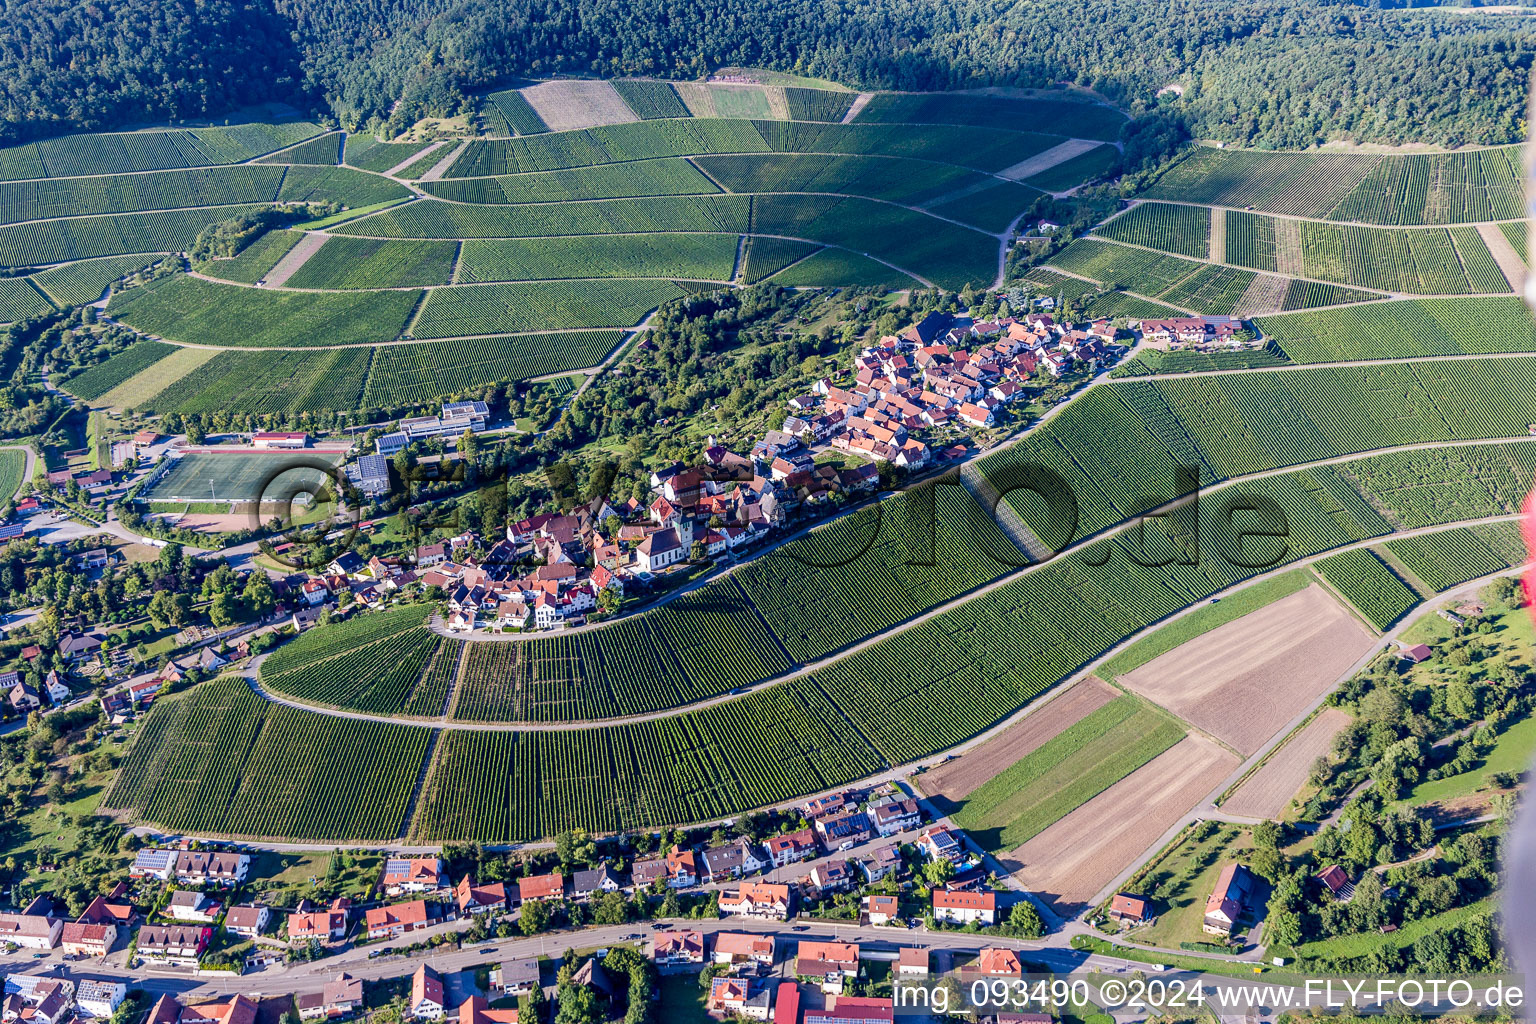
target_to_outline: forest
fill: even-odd
[[[1393,143],[1411,140],[1448,144],[1513,142],[1524,136],[1523,104],[1533,49],[1531,30],[1518,15],[1314,0],[1279,7],[1242,0],[1170,0],[1150,6],[1099,0],[998,5],[976,0],[853,0],[835,6],[801,0],[633,0],[326,0],[7,0],[0,25],[0,86],[6,91],[0,141],[174,119],[211,120],[250,104],[281,100],[350,128],[387,120],[397,128],[422,116],[448,116],[471,108],[474,93],[520,78],[566,74],[692,78],[726,65],[758,66],[828,78],[864,89],[940,90],[987,86],[1051,87],[1065,82],[1092,89],[1140,117],[1160,111],[1162,145],[1186,135],[1265,147],[1300,147],[1338,139]]]

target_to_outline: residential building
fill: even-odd
[[[51,909],[41,896],[19,913],[0,913],[0,945],[12,943],[22,948],[44,950],[53,948],[59,944],[64,926],[63,920],[52,916]]]
[[[489,980],[491,992],[499,996],[519,996],[529,994],[540,982],[539,962],[535,957],[516,960],[505,961],[491,970]]]
[[[214,924],[223,908],[222,904],[201,892],[190,890],[178,890],[172,894],[166,908],[166,914],[178,921],[205,924]]]
[[[369,938],[394,938],[413,931],[425,929],[430,924],[428,907],[425,900],[417,900],[404,903],[389,905],[368,910],[364,917]]]
[[[891,798],[875,802],[870,808],[868,813],[870,821],[878,835],[887,837],[902,831],[917,827],[921,824],[922,816],[917,800],[911,798],[897,799]]]
[[[177,854],[175,871],[177,880],[184,884],[214,885],[221,887],[234,887],[243,883],[248,875],[251,858],[248,854],[205,850],[183,850]]]
[[[116,940],[118,929],[114,924],[88,924],[75,922],[63,925],[60,935],[61,943],[66,954],[90,957],[104,957],[110,952]]]
[[[954,863],[963,859],[963,849],[955,833],[944,827],[934,827],[921,833],[916,843],[919,850],[929,860],[940,858],[946,859]]]
[[[809,828],[797,832],[770,837],[765,843],[771,865],[778,867],[808,859],[816,854],[819,849],[814,830]]]
[[[75,984],[70,980],[13,974],[6,978],[6,991],[12,993],[4,998],[5,1021],[20,1021],[26,1024],[61,1024],[69,1018],[75,1002]]]
[[[884,925],[899,919],[899,902],[896,897],[887,895],[866,895],[862,901],[861,909],[872,925]]]
[[[902,947],[899,952],[896,972],[899,977],[911,977],[926,976],[930,971],[930,951],[925,947]]]
[[[800,993],[798,984],[793,981],[784,981],[779,983],[775,996],[774,1015],[774,1024],[801,1024],[800,1015]]]
[[[597,868],[574,872],[572,879],[572,896],[579,899],[586,898],[599,894],[622,892],[625,887],[617,873],[609,866],[605,864]]]
[[[798,945],[794,973],[798,976],[818,981],[826,993],[841,993],[845,979],[858,977],[860,953],[858,944],[802,940]]]
[[[1211,894],[1207,900],[1203,923],[1203,931],[1212,935],[1230,936],[1245,911],[1245,903],[1254,890],[1253,877],[1245,866],[1237,862],[1231,862],[1224,867]]]
[[[653,941],[652,958],[659,970],[674,970],[688,968],[703,964],[705,957],[705,941],[702,933],[697,931],[667,931],[656,934]]]
[[[486,1000],[479,996],[473,996],[461,1002],[457,1015],[459,1024],[518,1024],[519,1012],[515,1009],[489,1009]]]
[[[713,962],[720,964],[756,963],[770,966],[774,961],[775,940],[771,934],[728,932],[717,932],[713,937]]]
[[[406,1009],[410,1016],[418,1019],[439,1020],[445,1015],[446,1009],[443,980],[440,974],[427,964],[420,964],[412,976],[411,995]]]
[[[804,1024],[888,1024],[894,1020],[894,1007],[892,999],[884,997],[866,997],[838,996],[832,1006],[821,1009],[808,1009],[804,1016]]]
[[[845,891],[853,885],[854,874],[846,860],[834,859],[819,863],[813,867],[809,875],[811,884],[825,893]]]
[[[934,918],[939,921],[958,924],[976,924],[990,926],[996,924],[996,893],[991,891],[968,892],[939,889],[931,893]]]
[[[146,960],[185,965],[195,965],[211,938],[213,929],[205,925],[177,924],[173,925],[145,925],[139,930],[136,941],[136,953]]]
[[[498,883],[476,886],[472,875],[466,874],[454,892],[460,914],[480,914],[501,912],[507,910],[507,897],[504,883]]]
[[[301,902],[298,912],[289,914],[287,918],[287,931],[290,942],[298,943],[316,940],[325,943],[342,941],[347,934],[351,903],[348,898],[342,897],[335,900],[325,909],[316,908],[306,900]]]
[[[423,858],[390,858],[386,860],[381,885],[387,895],[433,892],[446,887],[447,879],[444,863],[440,858],[427,857]]]
[[[84,1016],[101,1018],[109,1018],[126,997],[127,985],[123,980],[86,978],[79,981],[75,992],[75,1004],[78,1011]]]
[[[865,813],[855,810],[837,813],[817,818],[813,826],[820,837],[822,842],[828,849],[849,848],[853,845],[868,840],[872,834],[872,826],[868,817]]]
[[[742,884],[739,889],[721,891],[718,903],[720,915],[724,917],[736,916],[764,920],[788,920],[790,913],[792,896],[789,885],[757,882]]]
[[[1112,897],[1107,915],[1112,919],[1125,923],[1138,924],[1148,920],[1150,916],[1150,901],[1144,897],[1127,893],[1117,893]]]
[[[978,973],[992,977],[1023,978],[1023,965],[1017,953],[1011,949],[997,948],[982,949],[974,967]]]
[[[699,863],[699,855],[694,851],[675,847],[665,855],[668,875],[668,885],[675,889],[688,888],[699,884],[701,869]]]
[[[271,920],[271,911],[267,906],[248,904],[232,907],[227,913],[225,919],[225,928],[227,932],[245,938],[254,938],[267,930]]]
[[[706,1006],[710,1013],[724,1015],[734,1019],[743,1019],[767,1021],[770,1015],[773,990],[767,982],[755,978],[726,976],[712,979]]]
[[[521,902],[541,900],[558,900],[564,897],[564,880],[561,872],[518,878],[518,894]]]
[[[899,848],[894,844],[875,849],[859,860],[859,868],[867,883],[877,882],[899,871],[902,864]]]
[[[343,972],[326,984],[320,992],[303,993],[296,996],[295,1000],[301,1020],[332,1020],[351,1016],[363,1008],[363,982]]]

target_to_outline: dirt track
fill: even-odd
[[[957,804],[979,787],[1090,713],[1109,703],[1119,692],[1096,678],[1089,678],[1063,693],[1037,712],[1028,716],[996,737],[917,779],[924,793],[942,803]]]
[[[1372,646],[1376,639],[1320,586],[1316,584],[1191,640],[1119,679],[1122,684],[1182,717],[1246,755],[1253,753],[1314,701]]]
[[[1235,756],[1206,737],[1191,735],[1081,806],[1000,860],[1023,884],[1063,916],[1071,916],[1124,869],[1141,857],[1153,842],[1201,800],[1239,762]]]
[[[1275,751],[1261,768],[1248,777],[1222,806],[1223,811],[1236,815],[1275,819],[1281,814],[1305,781],[1315,760],[1329,750],[1334,736],[1349,724],[1352,716],[1336,708],[1325,708],[1282,747]]]

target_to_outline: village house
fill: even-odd
[[[975,972],[989,977],[1022,978],[1023,972],[1023,965],[1019,956],[1014,950],[1002,948],[990,948],[981,950],[974,967]]]
[[[300,993],[294,997],[301,1020],[331,1020],[351,1016],[363,1008],[363,984],[361,979],[354,978],[344,972],[325,984],[320,992]]]
[[[457,1016],[459,1024],[518,1024],[519,1014],[518,1009],[489,1009],[485,999],[477,995],[465,999],[458,1008]]]
[[[539,961],[533,957],[503,962],[491,970],[489,978],[490,991],[496,996],[520,996],[529,994],[540,982]]]
[[[507,897],[504,883],[498,883],[476,886],[472,875],[466,874],[454,891],[460,914],[470,914],[474,915],[501,912],[507,910]]]
[[[443,982],[440,974],[428,964],[421,964],[412,975],[411,993],[407,1006],[407,1011],[412,1018],[430,1020],[441,1020],[446,1012],[446,1007]]]
[[[249,870],[251,858],[248,854],[200,850],[183,850],[177,854],[175,872],[177,880],[184,884],[207,885],[229,888],[242,884],[246,879]]]
[[[50,902],[44,897],[37,897],[19,913],[0,913],[0,945],[11,943],[23,948],[44,950],[53,948],[59,944],[64,924],[63,919],[53,917]]]
[[[888,837],[902,831],[918,827],[921,823],[922,817],[917,800],[910,798],[888,798],[871,804],[868,812],[870,821],[879,837]]]
[[[1126,893],[1117,893],[1112,897],[1107,915],[1112,919],[1124,923],[1139,924],[1148,920],[1150,916],[1150,903],[1145,897]]]
[[[127,986],[126,982],[119,980],[86,978],[79,981],[75,996],[75,1003],[81,1014],[88,1017],[103,1018],[110,1018],[126,998]]]
[[[690,969],[703,964],[705,957],[705,943],[703,933],[696,931],[664,931],[656,934],[653,941],[652,958],[658,969],[665,972]]]
[[[798,945],[794,972],[797,976],[820,983],[824,993],[840,993],[843,989],[845,979],[858,977],[860,953],[858,944],[801,940]]]
[[[416,900],[404,903],[383,906],[365,911],[365,921],[368,938],[396,938],[410,932],[425,929],[430,923],[428,906],[425,900]]]
[[[559,900],[564,897],[564,879],[560,872],[521,878],[517,880],[519,901],[524,903],[536,901]]]
[[[574,873],[572,877],[572,894],[574,898],[585,899],[598,894],[623,892],[626,887],[616,872],[609,865],[605,864],[597,868],[581,870]]]
[[[408,893],[434,892],[446,887],[448,881],[443,861],[439,857],[421,858],[389,858],[385,862],[381,884],[385,893],[392,896]]]
[[[215,923],[223,909],[222,904],[200,892],[189,890],[178,890],[172,894],[165,911],[169,916],[178,921],[207,924]]]
[[[956,863],[963,859],[964,851],[955,833],[945,827],[936,827],[927,830],[920,834],[916,842],[919,851],[929,860],[942,858]]]
[[[739,839],[724,846],[703,850],[704,872],[703,881],[713,883],[730,880],[761,871],[768,863],[767,859],[759,853],[754,844],[745,839]]]
[[[298,912],[288,914],[286,927],[290,942],[297,944],[314,940],[323,943],[339,942],[345,938],[348,929],[351,901],[344,896],[335,900],[325,909],[316,908],[306,900],[300,903]]]
[[[810,885],[825,894],[844,891],[852,887],[854,880],[854,874],[846,861],[841,859],[834,859],[815,864],[809,875]]]
[[[885,895],[867,895],[862,898],[861,909],[863,914],[872,925],[884,925],[899,919],[899,902],[896,897]]]
[[[253,939],[266,931],[270,924],[271,912],[269,908],[263,905],[246,904],[230,908],[225,917],[225,928],[228,933],[244,938]]]
[[[63,925],[60,937],[65,954],[90,957],[104,957],[110,952],[116,940],[118,929],[114,924],[93,924],[81,923],[77,921]]]
[[[1245,903],[1254,890],[1253,877],[1245,865],[1232,861],[1224,867],[1207,902],[1202,926],[1205,933],[1226,937],[1230,936],[1245,911]]]
[[[69,1018],[75,1003],[75,985],[70,980],[13,974],[6,978],[6,992],[4,1007],[5,1020],[33,1024],[61,1024]]]
[[[764,920],[788,920],[791,908],[791,891],[788,885],[773,883],[758,882],[754,883],[743,883],[739,889],[721,891],[718,901],[719,912],[722,917],[736,916]]]
[[[808,859],[816,855],[819,849],[814,830],[809,828],[796,832],[770,837],[765,843],[771,866],[778,867]]]
[[[206,925],[186,924],[170,925],[144,925],[138,932],[135,948],[138,956],[146,960],[172,964],[195,965],[212,938],[212,929]]]
[[[926,976],[930,970],[930,951],[924,947],[903,947],[899,950],[896,973],[900,977],[915,977]]]
[[[996,894],[991,891],[968,892],[939,889],[932,892],[932,904],[935,920],[962,925],[975,924],[990,926],[996,924]]]
[[[875,849],[859,860],[859,868],[866,882],[871,884],[890,876],[901,868],[902,862],[899,848],[893,844]]]
[[[149,848],[139,850],[129,870],[130,877],[135,878],[151,877],[164,881],[170,879],[175,872],[177,851],[169,849],[159,849]]]
[[[767,1021],[771,1011],[772,987],[765,981],[754,977],[713,977],[706,1005],[709,1012],[735,1019]]]
[[[754,963],[771,966],[774,959],[775,941],[772,935],[732,932],[717,932],[713,937],[713,963],[731,965],[746,963]]]

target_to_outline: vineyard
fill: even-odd
[[[282,346],[316,347],[389,341],[399,336],[421,298],[419,291],[384,291],[352,294],[279,292],[215,284],[195,278],[176,276],[113,295],[109,308],[114,317],[145,333],[187,343],[250,348]]]
[[[298,289],[357,289],[448,284],[452,278],[460,242],[443,241],[394,241],[336,236],[327,239],[284,283],[284,287]]]
[[[773,283],[786,287],[864,286],[898,289],[916,287],[919,283],[909,276],[867,257],[840,249],[826,248],[774,275],[771,279]]]
[[[790,119],[795,121],[840,122],[852,106],[856,94],[852,92],[792,87],[788,87],[784,90],[786,97]]]
[[[613,85],[634,113],[643,119],[677,118],[690,116],[688,110],[679,98],[671,83],[651,80],[623,79],[614,81]]]
[[[1389,541],[1384,545],[1413,575],[1437,591],[1443,591],[1470,581],[1524,564],[1527,559],[1517,522],[1508,522],[1464,527]]]
[[[475,206],[428,200],[413,202],[338,226],[333,234],[397,238],[471,239],[691,231],[744,233],[750,225],[752,200],[744,196],[666,197],[506,206]]]
[[[955,198],[929,204],[926,208],[934,214],[964,223],[988,232],[1003,234],[1038,197],[1040,193],[1029,186],[1009,181],[1000,181]]]
[[[426,144],[418,142],[402,142],[398,143],[384,142],[371,135],[347,134],[344,147],[344,163],[371,172],[382,173],[402,163],[426,149]]]
[[[31,318],[53,311],[54,307],[50,300],[27,278],[0,278],[0,323],[7,323]]]
[[[772,154],[768,155],[699,157],[696,162],[702,170],[732,193],[821,193],[855,195],[907,205],[918,205],[962,188],[982,186],[987,180],[982,174],[959,167],[895,157],[848,155]],[[1019,187],[1032,198],[1036,193]],[[1029,205],[1025,201],[1014,213]]]
[[[463,243],[458,283],[596,278],[665,278],[729,282],[735,262],[739,240],[735,235],[679,234],[671,235],[472,240]]]
[[[157,254],[139,254],[130,256],[75,262],[44,271],[32,277],[33,282],[61,307],[86,304],[96,302],[111,284],[139,270],[159,262],[162,257]]]
[[[1180,255],[1203,258],[1210,256],[1211,211],[1203,207],[1149,203],[1142,203],[1099,227],[1096,232],[1106,238]]]
[[[1536,443],[1524,442],[1465,446],[1411,452],[1389,453],[1355,461],[1344,467],[1352,482],[1403,529],[1513,514],[1518,512],[1536,474]]]
[[[1420,601],[1419,595],[1403,583],[1379,557],[1368,549],[1356,548],[1321,560],[1315,565],[1319,574],[1332,585],[1379,631],[1383,631]]]
[[[1375,156],[1265,153],[1253,151],[1200,148],[1163,174],[1146,193],[1151,197],[1309,217],[1389,225],[1462,223],[1523,217],[1519,155],[1513,146],[1452,153]]]
[[[1204,264],[1170,255],[1091,239],[1078,239],[1053,258],[1049,265],[1099,282],[1111,288],[1122,287],[1153,296],[1170,289],[1203,268]]]
[[[1122,113],[1104,104],[1051,99],[1019,99],[946,93],[880,93],[875,95],[856,118],[856,122],[887,122],[917,124],[949,124],[993,129],[1041,131],[1063,136],[1114,141],[1127,121]]]
[[[431,735],[428,729],[322,716],[265,702],[234,677],[203,683],[188,693],[159,699],[138,733],[104,806],[133,810],[138,818],[176,831],[243,836],[263,836],[336,841],[377,841],[394,839],[407,819],[411,795]]]
[[[0,266],[30,266],[133,253],[186,251],[201,230],[211,223],[261,208],[252,206],[227,206],[216,208],[99,216],[11,225],[0,228]]]
[[[262,234],[233,257],[208,261],[199,266],[198,271],[206,276],[237,283],[254,284],[263,279],[300,240],[303,236],[300,232],[288,230],[273,230]]]
[[[81,176],[97,174],[117,174],[237,163],[293,144],[320,133],[321,129],[307,121],[282,124],[255,124],[187,130],[64,136],[0,150],[0,180]]]
[[[509,174],[495,177],[451,178],[422,182],[421,187],[431,195],[450,201],[481,204],[543,203],[616,198],[638,198],[674,195],[702,195],[719,193],[721,189],[686,159],[662,158],[570,169]]]
[[[586,328],[604,326],[628,326],[641,322],[648,312],[663,302],[684,295],[683,289],[668,280],[620,280],[571,282],[545,281],[430,290],[412,331],[419,338],[452,337],[558,328]],[[374,297],[405,294],[414,298],[414,293],[372,293]]]
[[[752,237],[747,240],[742,273],[743,282],[753,284],[768,277],[816,252],[820,247],[814,243],[770,237]]]
[[[0,501],[8,501],[16,492],[23,482],[25,466],[25,456],[21,451],[13,449],[0,450]]]
[[[105,361],[90,368],[69,380],[66,385],[68,392],[88,401],[97,399],[130,378],[176,350],[174,346],[152,341],[138,341]]]
[[[1260,318],[1259,325],[1265,336],[1298,362],[1313,362],[1506,352],[1536,352],[1536,329],[1520,299],[1512,297],[1402,300]]]

